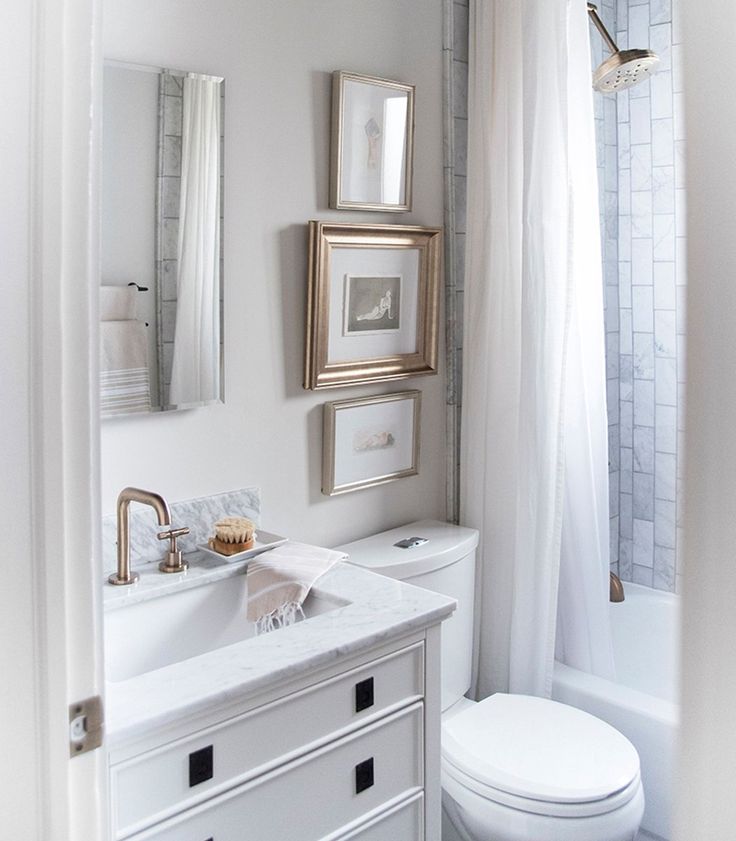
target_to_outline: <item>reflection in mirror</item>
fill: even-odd
[[[223,399],[222,314],[223,310],[222,247],[222,168],[224,81],[218,77],[106,61],[103,92],[103,147],[102,244],[100,306],[101,361],[101,417],[203,406]]]

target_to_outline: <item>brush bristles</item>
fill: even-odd
[[[226,517],[221,519],[214,524],[215,536],[220,542],[227,544],[241,544],[252,540],[255,526],[252,521],[244,517]]]

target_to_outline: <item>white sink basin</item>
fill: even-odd
[[[246,576],[242,574],[110,610],[105,615],[105,659],[107,680],[115,682],[121,681],[254,637],[254,625],[246,620]],[[326,598],[310,593],[303,605],[305,620],[345,605],[344,601]]]

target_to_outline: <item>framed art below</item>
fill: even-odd
[[[315,389],[378,382],[437,372],[439,300],[442,229],[412,226],[360,225],[312,221],[310,225],[308,308],[304,388]]]
[[[420,422],[421,392],[414,390],[402,392],[326,403],[323,412],[323,467],[322,492],[326,495],[336,495],[389,482],[418,473]]]
[[[414,87],[399,82],[342,71],[334,71],[333,81],[330,192],[330,207],[337,209],[354,209],[403,212],[412,209],[412,168],[414,109]]]

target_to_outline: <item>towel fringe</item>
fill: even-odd
[[[260,635],[281,628],[290,626],[294,624],[300,619],[306,619],[305,615],[300,602],[291,601],[284,604],[269,613],[262,616],[256,621],[255,625],[256,635]]]

